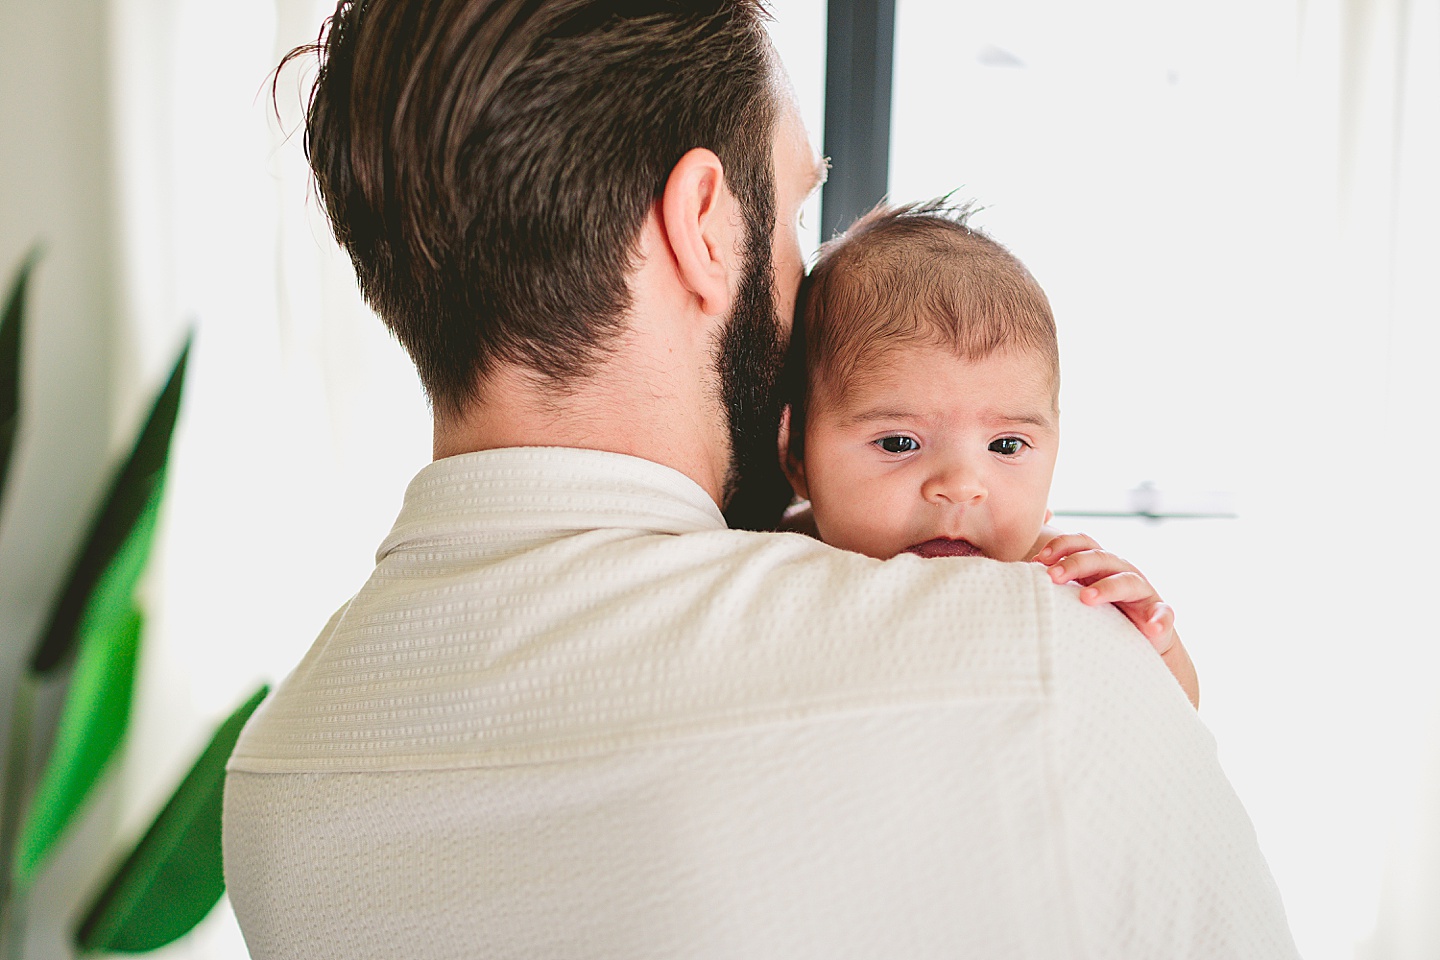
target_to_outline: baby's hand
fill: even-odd
[[[1037,553],[1035,560],[1046,565],[1055,583],[1077,582],[1084,586],[1079,596],[1083,602],[1091,606],[1106,602],[1114,603],[1140,630],[1162,655],[1175,643],[1173,609],[1163,602],[1151,584],[1132,564],[1102,549],[1094,539],[1084,534],[1064,534],[1053,538]]]
[[[1036,555],[1035,561],[1045,564],[1052,579],[1055,583],[1078,582],[1083,586],[1079,598],[1088,605],[1112,603],[1131,620],[1161,656],[1194,705],[1198,707],[1198,682],[1193,665],[1175,630],[1173,609],[1161,599],[1151,584],[1133,565],[1119,557],[1103,550],[1093,538],[1082,534],[1066,534],[1052,538]]]

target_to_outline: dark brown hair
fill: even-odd
[[[1036,351],[1060,377],[1060,354],[1056,342],[1056,324],[1044,291],[1014,254],[968,223],[973,207],[941,199],[896,206],[879,205],[822,247],[806,292],[804,316],[806,374],[813,385],[817,379],[841,388],[863,373],[863,363],[900,344],[931,343],[949,348],[970,361],[1006,348]]]
[[[583,371],[621,329],[630,301],[627,285],[640,228],[680,156],[698,146],[716,152],[753,231],[773,231],[772,141],[775,106],[762,0],[342,0],[315,44],[293,50],[282,63],[317,52],[320,67],[308,107],[305,146],[332,229],[351,257],[365,298],[407,349],[436,408],[455,413],[467,407],[497,362],[520,363],[560,385]]]
[[[974,207],[941,199],[899,206],[880,204],[855,222],[843,235],[825,243],[806,283],[787,379],[792,408],[791,443],[802,456],[804,410],[819,388],[845,390],[864,376],[864,364],[899,345],[933,344],[966,359],[978,359],[1005,348],[1037,352],[1051,366],[1055,390],[1059,383],[1058,348],[1052,310],[1042,289],[1022,263],[1002,245],[968,223]]]

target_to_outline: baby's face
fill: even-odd
[[[1058,444],[1058,417],[1053,398],[1051,369],[1043,358],[1030,352],[1000,352],[969,362],[938,346],[898,346],[866,364],[848,390],[814,390],[805,428],[803,460],[792,466],[792,479],[801,495],[810,499],[818,532],[827,543],[884,560],[906,551],[925,556],[982,556],[1008,561],[1029,559],[1044,521]]]

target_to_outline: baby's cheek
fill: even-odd
[[[1017,524],[1005,532],[1002,548],[1003,556],[996,556],[996,560],[1019,561],[1029,560],[1036,551],[1044,520]]]
[[[867,508],[858,502],[859,498],[843,498],[835,503],[812,501],[812,508],[820,538],[833,546],[874,557],[885,559],[899,552],[904,547],[892,545],[897,531],[879,519],[885,515],[883,510]]]

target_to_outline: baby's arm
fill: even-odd
[[[1175,629],[1173,609],[1161,600],[1154,588],[1137,568],[1121,558],[1102,549],[1094,539],[1082,534],[1064,534],[1053,538],[1035,555],[1035,560],[1046,565],[1051,577],[1056,583],[1079,582],[1083,588],[1079,598],[1086,604],[1112,603],[1126,615],[1152,644],[1186,693],[1192,704],[1198,708],[1199,699],[1198,678],[1192,662]]]

